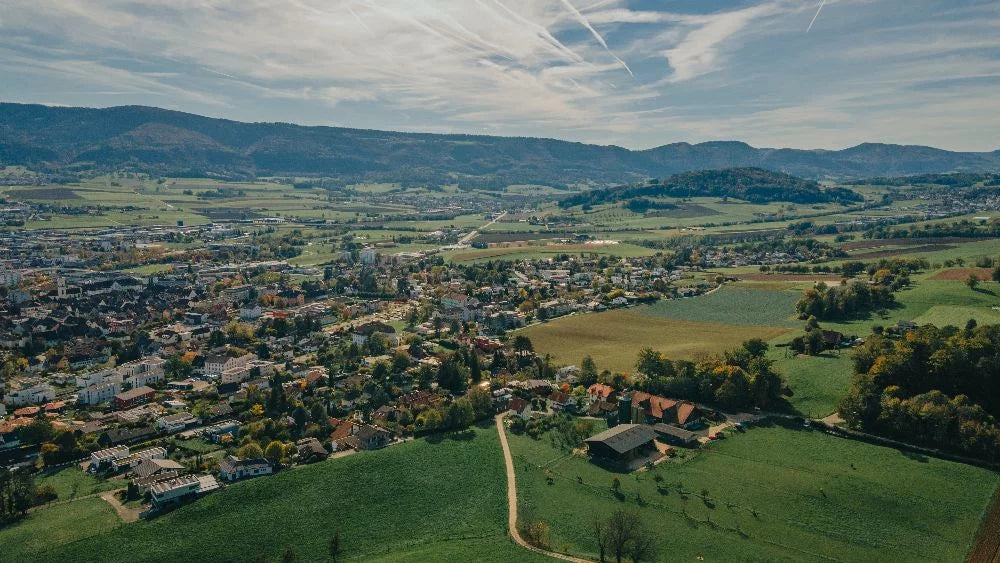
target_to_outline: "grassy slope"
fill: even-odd
[[[914,460],[897,451],[811,432],[774,428],[756,428],[681,459],[668,461],[649,473],[620,476],[624,500],[617,500],[609,489],[613,475],[578,457],[570,457],[550,446],[547,440],[510,436],[518,475],[520,502],[551,527],[551,543],[558,548],[589,555],[597,553],[589,531],[593,516],[606,516],[619,507],[637,512],[660,540],[659,551],[661,560],[692,560],[699,554],[709,561],[807,560],[882,561],[958,561],[963,558],[998,479],[994,472],[934,459]],[[696,494],[678,495],[678,483],[690,494],[707,488],[714,508],[710,508]],[[661,475],[669,493],[658,492],[653,475]]]
[[[42,559],[123,561],[186,560],[195,552],[203,561],[250,560],[263,553],[270,560],[278,559],[286,546],[292,546],[297,560],[320,560],[325,558],[327,537],[337,529],[341,535],[346,559],[420,560],[445,558],[463,553],[477,560],[501,561],[527,556],[506,538],[505,478],[499,442],[493,429],[477,430],[466,439],[446,438],[435,444],[422,439],[376,452],[358,454],[235,485],[150,522],[140,522],[78,542],[53,546],[42,552],[38,544],[17,554],[16,560]],[[130,549],[107,552],[107,545],[126,546]]]
[[[60,558],[44,555],[46,551],[54,546],[69,545],[93,536],[104,537],[121,525],[121,521],[107,502],[100,498],[92,497],[53,506],[33,512],[27,518],[7,527],[0,528],[0,561],[21,562],[51,560],[57,560]],[[104,554],[96,550],[91,557],[95,560],[103,559]],[[70,553],[67,560],[80,560],[80,557]],[[99,540],[95,545],[100,545]]]

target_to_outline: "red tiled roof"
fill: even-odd
[[[588,389],[588,394],[596,394],[605,399],[614,394],[615,390],[613,387],[604,384],[598,383],[593,383]]]

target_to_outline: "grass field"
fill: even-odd
[[[999,478],[994,472],[935,459],[915,459],[895,450],[829,436],[818,432],[771,427],[755,429],[662,464],[652,471],[620,476],[622,497],[617,499],[610,487],[614,474],[550,446],[547,438],[537,441],[521,436],[510,436],[518,477],[519,499],[524,510],[551,526],[550,543],[554,548],[595,558],[597,549],[590,532],[594,517],[606,517],[618,507],[636,512],[659,541],[657,560],[672,561],[887,561],[962,561]],[[708,490],[709,503],[699,496],[704,488]],[[659,491],[654,476],[662,478],[663,485]]]
[[[122,526],[122,522],[108,503],[101,498],[93,497],[56,505],[33,512],[26,518],[12,525],[0,529],[0,562],[23,562],[48,560],[81,561],[88,559],[70,551],[58,558],[42,555],[56,546],[66,546],[93,536],[103,536]],[[97,548],[89,560],[103,560],[113,552],[122,550],[105,545]]]
[[[47,560],[156,561],[189,560],[194,553],[202,561],[250,561],[263,554],[270,561],[279,560],[287,545],[293,549],[296,561],[327,560],[327,540],[336,530],[341,534],[345,560],[475,560],[490,561],[533,560],[506,538],[505,480],[502,457],[495,429],[491,426],[456,437],[418,440],[374,452],[365,452],[237,484],[149,522],[135,523],[70,544],[50,541],[29,518],[40,540],[9,553],[12,561]],[[0,531],[0,546],[12,545],[8,530]]]
[[[842,350],[839,354],[835,352],[825,354],[821,356],[812,356],[800,355],[792,357],[786,356],[787,348],[772,348],[769,357],[775,360],[775,369],[782,374],[793,394],[788,400],[791,405],[804,416],[815,418],[822,418],[835,412],[837,403],[846,393],[850,386],[853,369],[850,350]]]
[[[75,498],[109,490],[121,489],[127,487],[127,482],[99,479],[75,466],[70,466],[56,472],[36,477],[36,487],[53,486],[58,496],[57,501],[63,501]]]
[[[794,319],[794,304],[801,296],[801,291],[765,289],[737,284],[724,286],[711,294],[689,298],[660,301],[646,308],[637,309],[645,314],[672,319],[721,323],[741,325],[760,325],[798,327],[803,323]]]

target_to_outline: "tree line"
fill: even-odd
[[[1000,416],[1000,325],[977,326],[971,321],[964,330],[949,325],[942,328],[927,325],[906,333],[900,338],[891,338],[876,334],[856,350],[853,360],[855,372],[849,392],[841,401],[839,411],[851,427],[936,448],[958,451],[994,461],[1000,459],[1000,428],[996,417]]]
[[[697,363],[683,360],[669,360],[659,352],[647,348],[640,351],[637,361],[637,370],[646,377],[636,383],[636,388],[650,393],[674,398],[715,403],[725,408],[737,409],[755,406],[763,409],[775,407],[780,402],[786,387],[781,375],[774,370],[772,361],[765,357],[769,346],[760,339],[752,339],[743,343],[740,347],[727,351],[721,356],[706,359]]]

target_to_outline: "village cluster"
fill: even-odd
[[[83,235],[5,233],[0,258],[0,354],[0,464],[27,469],[75,464],[98,477],[127,480],[129,497],[143,502],[148,516],[241,479],[270,474],[289,466],[386,446],[434,430],[462,427],[504,411],[523,421],[559,413],[599,416],[623,424],[589,441],[594,456],[627,463],[652,461],[665,452],[653,444],[693,445],[708,432],[702,410],[691,403],[640,393],[622,394],[575,366],[556,366],[534,353],[530,341],[515,330],[550,318],[704,293],[723,281],[697,278],[689,266],[666,262],[662,256],[626,259],[566,255],[504,264],[449,266],[431,253],[384,254],[379,248],[354,244],[346,236],[332,263],[321,269],[294,267],[284,259],[252,260],[269,250],[243,242],[246,234],[228,227],[124,228]],[[194,251],[163,254],[162,241],[200,240]],[[154,273],[141,273],[152,259],[160,265]],[[108,270],[107,263],[140,268]]]

